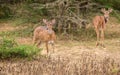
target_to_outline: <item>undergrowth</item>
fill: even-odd
[[[31,57],[39,52],[41,49],[40,49],[36,47],[31,45],[19,45],[13,40],[15,39],[2,38],[4,39],[0,40],[0,59],[14,58],[18,57],[22,58],[27,57]]]

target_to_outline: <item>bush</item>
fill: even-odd
[[[39,52],[41,49],[38,48],[34,46],[30,45],[19,45],[13,40],[15,39],[9,39],[3,38],[0,42],[0,59],[12,58],[17,57],[21,57],[19,58],[26,57],[31,57]]]
[[[32,56],[37,53],[40,49],[36,48],[38,47],[27,45],[20,45],[18,46],[13,48],[13,53],[18,54],[22,57],[25,57]]]
[[[12,15],[11,11],[12,12],[9,6],[5,4],[1,4],[0,7],[0,19],[7,18],[8,18]]]
[[[92,0],[94,1],[101,4],[102,5],[104,5],[106,7],[111,8],[111,7],[115,9],[120,10],[120,0]]]

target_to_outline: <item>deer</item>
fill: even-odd
[[[40,26],[36,27],[33,33],[33,44],[38,47],[40,47],[38,46],[42,43],[40,42],[45,42],[47,51],[47,55],[49,53],[48,44],[51,44],[53,49],[53,53],[54,51],[54,43],[56,39],[56,37],[55,33],[53,29],[53,25],[55,24],[55,19],[54,19],[50,21],[45,20],[47,19],[43,19],[43,24],[44,22],[45,26]]]
[[[104,34],[106,27],[106,23],[107,23],[109,19],[109,15],[112,11],[114,9],[110,9],[106,10],[105,8],[102,8],[101,11],[104,15],[102,16],[98,16],[98,15],[93,18],[93,23],[94,27],[97,37],[97,39],[96,46],[101,45],[103,47],[105,47],[104,43],[103,45],[104,41]]]

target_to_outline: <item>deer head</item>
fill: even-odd
[[[43,21],[46,25],[48,29],[52,29],[52,28],[55,23],[55,19],[54,19],[50,21],[45,20],[47,19],[43,19]]]
[[[108,20],[109,16],[109,15],[112,11],[114,9],[110,9],[106,10],[105,8],[102,8],[101,10],[103,13],[105,18]]]

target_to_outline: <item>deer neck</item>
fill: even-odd
[[[105,17],[104,15],[104,20],[106,24],[108,21],[108,17]]]
[[[48,28],[47,27],[47,32],[51,35],[53,32],[53,30]]]

